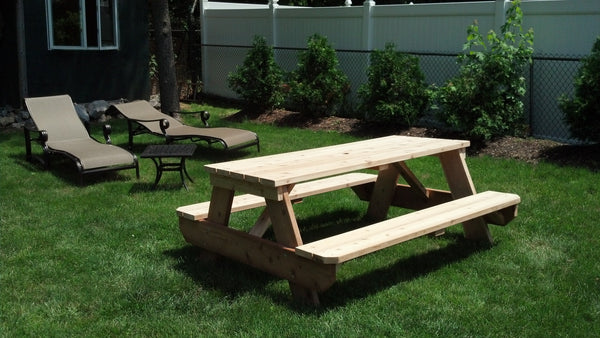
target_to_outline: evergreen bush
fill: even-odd
[[[599,36],[594,44],[590,55],[582,60],[582,65],[577,74],[574,80],[575,94],[574,98],[570,98],[564,95],[559,98],[559,104],[561,109],[565,115],[565,121],[569,126],[572,136],[576,137],[584,141],[600,142],[600,38]]]
[[[520,0],[515,0],[506,12],[506,21],[502,28],[499,36],[493,30],[483,37],[476,22],[468,28],[468,38],[463,50],[468,51],[458,56],[458,61],[461,65],[460,74],[446,83],[437,93],[442,109],[438,115],[442,121],[473,138],[488,140],[494,137],[515,133],[520,130],[524,120],[524,112],[522,98],[526,92],[523,74],[525,66],[530,63],[533,50],[533,30],[523,33],[521,26],[523,15],[520,5]]]
[[[304,114],[308,114],[314,117],[320,117],[334,114],[341,106],[349,89],[349,82],[347,76],[338,68],[339,62],[335,51],[328,42],[326,37],[316,34],[308,38],[307,49],[299,54],[299,59],[298,68],[291,75],[289,84],[290,88],[289,97],[294,107]]]
[[[242,97],[248,108],[258,110],[261,112],[268,110],[270,111],[281,106],[285,98],[282,85],[283,79],[283,73],[279,66],[275,63],[272,47],[267,45],[266,39],[261,36],[254,36],[252,47],[246,56],[242,66],[238,66],[235,71],[229,74],[227,80],[228,86]]]
[[[372,53],[370,66],[367,71],[368,81],[359,90],[359,95],[362,100],[360,107],[367,120],[396,123],[411,126],[418,121],[428,107],[430,99],[430,94],[419,66],[419,58],[395,51],[394,43],[388,43],[383,50],[379,50]]]

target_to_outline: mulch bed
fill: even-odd
[[[600,171],[600,144],[586,145],[570,145],[548,140],[507,136],[480,144],[473,142],[469,150],[469,156],[483,156],[488,155],[494,157],[511,158],[535,164],[541,161],[549,161],[565,166],[585,167],[594,171]],[[255,123],[271,124],[278,126],[292,127],[326,131],[333,131],[352,134],[365,137],[374,137],[394,134],[423,137],[461,138],[462,136],[433,128],[414,127],[408,128],[392,125],[380,125],[372,123],[367,123],[358,119],[337,117],[333,116],[318,119],[308,118],[299,113],[285,110],[276,110],[270,113],[251,114],[241,111],[227,118],[234,121],[249,120]]]

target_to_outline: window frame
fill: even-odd
[[[78,0],[79,5],[80,25],[82,27],[80,37],[80,45],[75,46],[63,45],[56,45],[54,42],[54,27],[52,7],[52,0],[45,0],[46,10],[47,35],[48,49],[53,50],[118,50],[120,46],[120,38],[118,14],[118,0],[95,0],[96,26],[98,46],[88,46],[87,37],[86,10],[86,0]],[[112,3],[112,14],[113,20],[112,27],[114,34],[114,43],[107,45],[102,45],[102,40],[101,36],[102,32],[100,6],[102,1],[107,1]]]

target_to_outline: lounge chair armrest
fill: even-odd
[[[112,132],[112,128],[109,124],[105,124],[103,127],[103,133],[105,140],[107,144],[112,144],[111,137],[110,139],[110,135]]]
[[[42,130],[38,132],[40,133],[39,137],[39,141],[43,144],[45,145],[48,140],[48,134],[46,130]]]
[[[160,122],[160,128],[163,134],[165,135],[167,134],[166,131],[169,127],[170,125],[169,121],[166,119],[161,119]]]
[[[48,134],[46,130],[38,130],[35,125],[25,125],[24,128],[25,143],[26,149],[26,160],[31,161],[32,157],[32,151],[31,142],[32,140],[38,142],[45,151],[47,147],[46,143],[48,140]],[[39,133],[37,137],[31,137],[31,132]]]
[[[26,142],[30,143],[33,140],[37,141],[41,144],[45,144],[48,140],[48,134],[46,130],[38,130],[36,126],[34,125],[27,125],[27,124],[23,127],[25,134]],[[31,137],[31,132],[39,133],[38,134],[38,136],[34,138]]]
[[[208,111],[204,111],[200,112],[200,117],[205,126],[205,127],[209,127],[209,126],[208,122],[207,122],[210,117],[210,115]]]
[[[209,127],[208,120],[210,117],[210,113],[207,111],[173,111],[172,113],[171,111],[171,116],[174,114],[200,114],[201,121],[202,121],[205,126],[205,127]]]

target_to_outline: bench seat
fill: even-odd
[[[517,206],[520,202],[520,197],[514,194],[491,191],[486,191],[400,216],[354,230],[296,247],[296,255],[326,264],[337,264],[411,239],[437,231],[459,223],[499,211],[516,214]]]
[[[296,201],[309,196],[364,184],[374,182],[378,175],[372,174],[356,172],[302,183],[296,185],[289,194],[291,201]],[[210,204],[210,201],[180,207],[176,209],[178,216],[184,218],[191,220],[199,220],[207,218]],[[264,197],[249,194],[235,195],[232,204],[232,212],[242,211],[266,205]]]

